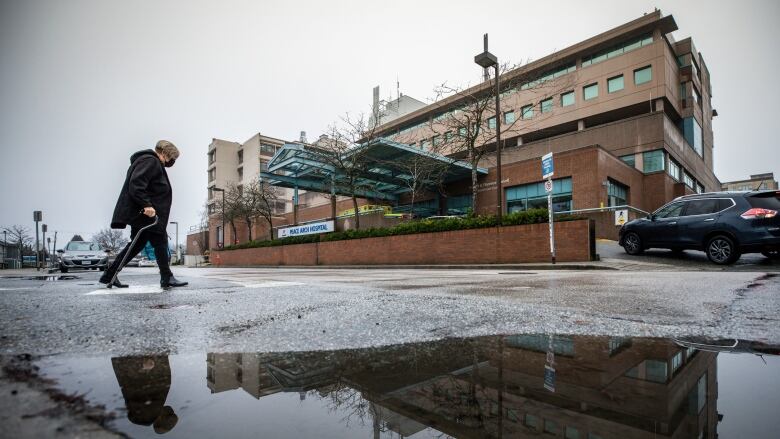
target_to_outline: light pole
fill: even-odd
[[[178,222],[176,221],[171,221],[168,223],[177,225],[176,226],[176,231],[175,233],[176,239],[175,243],[176,247],[177,265],[179,265],[181,260],[180,251],[179,252],[178,229]]]
[[[220,243],[219,239],[219,234],[217,234],[218,246],[220,248],[224,247],[225,225],[225,190],[217,187],[213,187],[211,191],[217,191],[222,193],[222,208],[221,212],[222,222],[222,229],[221,227],[222,239]]]
[[[500,127],[501,123],[500,104],[500,91],[499,66],[497,57],[488,51],[488,34],[484,34],[484,50],[481,54],[476,55],[474,59],[475,63],[486,69],[492,66],[495,68],[495,108],[496,130],[496,157],[497,169],[496,173],[497,183],[497,208],[496,213],[498,226],[501,226],[502,216],[502,206],[501,147]]]

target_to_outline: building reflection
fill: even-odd
[[[717,354],[680,346],[672,340],[575,336],[517,335],[454,340],[371,349],[325,352],[293,353],[207,354],[207,384],[212,393],[241,389],[258,398],[282,392],[297,392],[302,399],[309,395],[328,400],[333,407],[345,409],[373,425],[376,438],[382,432],[393,432],[401,436],[409,436],[429,427],[454,437],[495,438],[535,437],[543,434],[568,439],[647,438],[715,438],[717,422]],[[545,364],[554,368],[554,392],[545,388]]]

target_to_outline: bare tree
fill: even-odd
[[[404,182],[404,186],[408,189],[411,200],[410,210],[413,217],[416,198],[423,193],[434,191],[443,192],[443,181],[454,160],[441,161],[424,154],[413,154],[385,163],[402,172],[397,177]],[[433,153],[439,153],[435,146],[429,151]]]
[[[445,82],[434,89],[436,102],[443,104],[441,112],[430,119],[428,126],[434,137],[424,148],[434,147],[437,141],[442,143],[441,149],[445,154],[466,158],[471,167],[472,209],[476,210],[478,166],[485,156],[496,148],[496,123],[502,134],[502,140],[507,131],[530,127],[538,123],[540,118],[533,120],[525,120],[522,114],[511,113],[514,117],[510,121],[506,116],[503,104],[496,116],[494,78],[472,87],[451,86]],[[572,71],[567,69],[539,73],[535,72],[527,73],[505,63],[499,70],[501,77],[499,93],[504,98],[517,92],[531,90],[535,96],[553,97],[570,88],[574,81],[573,75],[564,74]],[[535,106],[542,106],[541,102],[547,100],[539,100],[537,103],[522,107],[521,111],[532,112]],[[398,138],[400,142],[409,143],[415,140],[410,132],[406,138]]]
[[[233,244],[237,243],[237,237],[236,220],[241,219],[242,217],[242,189],[234,183],[229,183],[223,194],[224,198],[224,203],[214,203],[214,214],[220,220],[230,224],[233,234]],[[223,229],[223,234],[225,233]]]
[[[3,230],[6,231],[11,242],[14,242],[19,249],[20,261],[22,260],[22,256],[24,252],[25,247],[32,245],[32,238],[29,228],[25,227],[21,225],[14,225],[9,227],[4,227]]]
[[[269,229],[271,232],[271,239],[273,239],[273,220],[274,208],[279,197],[279,189],[258,180],[254,180],[242,187],[239,209],[240,215],[245,222],[248,228],[248,235],[250,242],[252,239],[252,226],[255,222],[257,218],[263,218],[269,225]]]
[[[369,117],[362,113],[356,116],[346,115],[337,123],[332,124],[328,130],[328,141],[320,143],[314,152],[318,155],[319,160],[327,165],[337,176],[333,184],[351,195],[355,216],[356,229],[360,229],[360,221],[357,200],[357,194],[362,191],[371,189],[371,183],[364,176],[375,162],[368,157],[368,150],[365,146],[370,144],[377,139],[377,128],[381,120],[379,109],[375,107]]]
[[[121,230],[112,229],[108,228],[104,228],[92,237],[92,241],[96,242],[105,250],[115,253],[125,246],[128,242]]]
[[[197,225],[198,231],[194,238],[194,243],[197,247],[197,255],[203,255],[203,252],[208,249],[209,244],[206,233],[208,229],[209,213],[208,199],[202,208],[199,212],[199,224]],[[187,252],[191,251],[188,247]]]

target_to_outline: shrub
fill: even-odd
[[[471,216],[440,219],[435,220],[425,219],[419,221],[405,222],[389,228],[374,228],[354,230],[348,230],[319,235],[311,235],[283,238],[274,240],[252,241],[227,247],[223,250],[233,250],[251,248],[272,247],[276,246],[367,238],[450,231],[494,227],[498,225],[497,219],[494,215],[480,216]],[[505,226],[544,223],[548,221],[548,209],[531,209],[526,211],[511,213],[503,216],[501,223]],[[556,216],[556,222],[576,220],[582,218],[572,215]]]

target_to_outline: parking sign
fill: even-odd
[[[551,152],[542,157],[542,178],[548,178],[554,176],[553,153]]]

